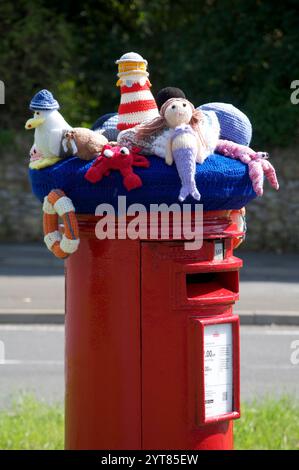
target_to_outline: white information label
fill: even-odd
[[[214,260],[224,260],[224,242],[222,241],[215,241],[214,250]]]
[[[205,413],[206,417],[213,417],[232,412],[233,410],[233,381],[232,366],[233,362],[232,331],[232,323],[209,325],[204,327],[204,365],[205,387]]]

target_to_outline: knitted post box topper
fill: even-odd
[[[160,112],[160,117],[153,120],[140,126],[136,134],[141,138],[166,127],[172,129],[167,145],[165,162],[170,165],[175,161],[176,165],[182,184],[178,199],[182,202],[190,194],[195,200],[200,200],[200,194],[196,186],[195,180],[196,162],[203,163],[207,155],[206,150],[206,144],[201,131],[200,125],[203,118],[202,112],[195,109],[192,103],[185,99],[181,98],[171,98],[162,105]]]
[[[141,123],[154,118],[158,116],[159,114],[155,100],[150,90],[151,85],[148,79],[147,65],[147,61],[138,54],[132,52],[123,55],[120,59],[115,62],[118,64],[118,77],[117,86],[121,86],[121,99],[118,111],[118,122],[117,126],[118,130],[123,130],[131,128]]]
[[[127,147],[105,145],[100,155],[86,173],[85,177],[90,183],[95,183],[101,180],[103,176],[108,176],[111,170],[119,170],[123,178],[123,184],[128,191],[142,186],[142,181],[140,177],[133,172],[132,166],[148,168],[149,166],[149,161],[143,156],[138,154],[139,148],[134,148],[130,151]]]

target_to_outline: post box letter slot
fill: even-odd
[[[212,301],[217,299],[222,300],[235,300],[239,290],[238,275],[238,271],[222,271],[220,272],[192,273],[186,274],[186,291],[188,300],[196,301],[204,300],[208,300]]]

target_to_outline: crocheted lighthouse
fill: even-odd
[[[131,128],[148,120],[151,120],[159,115],[158,109],[154,98],[150,90],[151,83],[148,79],[147,62],[142,56],[134,52],[130,52],[123,55],[120,59],[115,62],[118,64],[118,75],[119,79],[116,85],[120,86],[121,94],[121,99],[118,114],[119,118],[117,128],[123,130]]]

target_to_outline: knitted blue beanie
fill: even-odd
[[[60,108],[59,104],[55,98],[53,97],[52,93],[45,89],[42,90],[35,94],[30,103],[29,109],[33,110],[56,110]]]
[[[238,109],[232,105],[227,103],[220,103],[216,102],[214,103],[208,103],[200,106],[198,109],[210,111],[214,111],[218,118],[220,125],[220,138],[225,140],[229,140],[242,145],[249,146],[252,136],[252,126],[247,116],[242,112]]]

